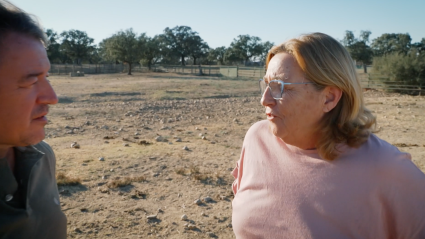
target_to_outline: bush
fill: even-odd
[[[393,84],[402,85],[412,85],[420,87],[420,89],[425,89],[425,53],[419,54],[415,52],[411,52],[407,54],[399,54],[395,53],[380,57],[373,57],[373,65],[372,74],[387,78],[385,83],[389,85]]]

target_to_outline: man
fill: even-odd
[[[43,142],[45,136],[44,127],[47,123],[48,105],[57,103],[57,97],[47,78],[50,65],[45,49],[46,37],[40,26],[26,13],[4,0],[0,0],[0,238],[50,238],[55,239],[66,238],[66,218],[61,210],[55,176],[55,158],[53,152],[47,143]]]

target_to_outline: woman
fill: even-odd
[[[425,238],[425,175],[412,163],[410,154],[401,152],[395,147],[371,133],[377,119],[365,107],[361,86],[352,59],[343,46],[330,36],[320,33],[313,33],[293,39],[271,49],[268,55],[266,65],[267,71],[265,76],[260,82],[262,93],[261,103],[266,109],[267,120],[258,122],[251,127],[246,134],[240,159],[232,174],[235,178],[233,189],[235,196],[233,203],[233,227],[237,238]]]

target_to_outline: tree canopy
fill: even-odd
[[[111,37],[106,39],[102,42],[102,46],[106,55],[111,59],[115,59],[115,60],[129,65],[128,71],[128,75],[131,75],[132,65],[139,62],[143,52],[144,42],[140,39],[144,37],[138,37],[136,33],[131,29],[126,29],[128,30],[118,32]]]
[[[345,35],[342,41],[343,45],[346,47],[350,54],[353,59],[357,61],[362,63],[364,70],[365,73],[367,73],[367,65],[371,64],[372,63],[373,53],[371,48],[368,44],[371,33],[370,31],[362,31],[361,30],[360,35],[357,39],[354,35],[352,31],[346,31]]]
[[[90,56],[95,47],[93,43],[94,43],[94,39],[89,37],[86,32],[81,31],[77,30],[68,30],[70,31],[65,31],[60,34],[62,40],[62,44],[60,45],[60,49],[63,54],[70,58],[73,62],[77,64],[81,64],[82,60]]]
[[[387,34],[383,34],[372,41],[371,47],[375,56],[382,56],[386,55],[390,53],[399,53],[406,54],[408,53],[410,48],[411,48],[411,38],[409,34],[408,33],[404,34],[400,33],[396,34],[397,33],[390,33],[392,34],[385,33]]]
[[[196,64],[196,59],[204,55],[205,51],[209,48],[207,44],[201,38],[196,31],[193,31],[190,27],[186,26],[177,26],[171,29],[168,27],[164,29],[163,38],[167,45],[171,53],[179,57],[182,65],[185,65],[186,58],[189,56],[193,56]]]

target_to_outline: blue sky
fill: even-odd
[[[270,41],[276,44],[304,33],[315,32],[322,32],[330,35],[337,39],[342,39],[346,30],[352,30],[357,37],[361,30],[368,30],[372,32],[371,39],[375,38],[384,33],[409,33],[414,43],[425,37],[425,0],[407,0],[403,1],[387,0],[356,0],[348,1],[312,0],[284,1],[260,0],[256,1],[248,0],[219,0],[215,1],[189,0],[127,0],[123,1],[101,0],[75,0],[71,1],[55,0],[9,0],[14,4],[26,11],[37,16],[45,28],[51,28],[60,33],[65,30],[75,29],[84,31],[98,43],[103,39],[108,37],[120,30],[131,28],[138,33],[145,33],[149,36],[161,34],[166,27],[172,28],[178,25],[184,25],[189,26],[198,33],[211,47],[228,46],[237,35],[247,34],[260,37],[264,41]]]

